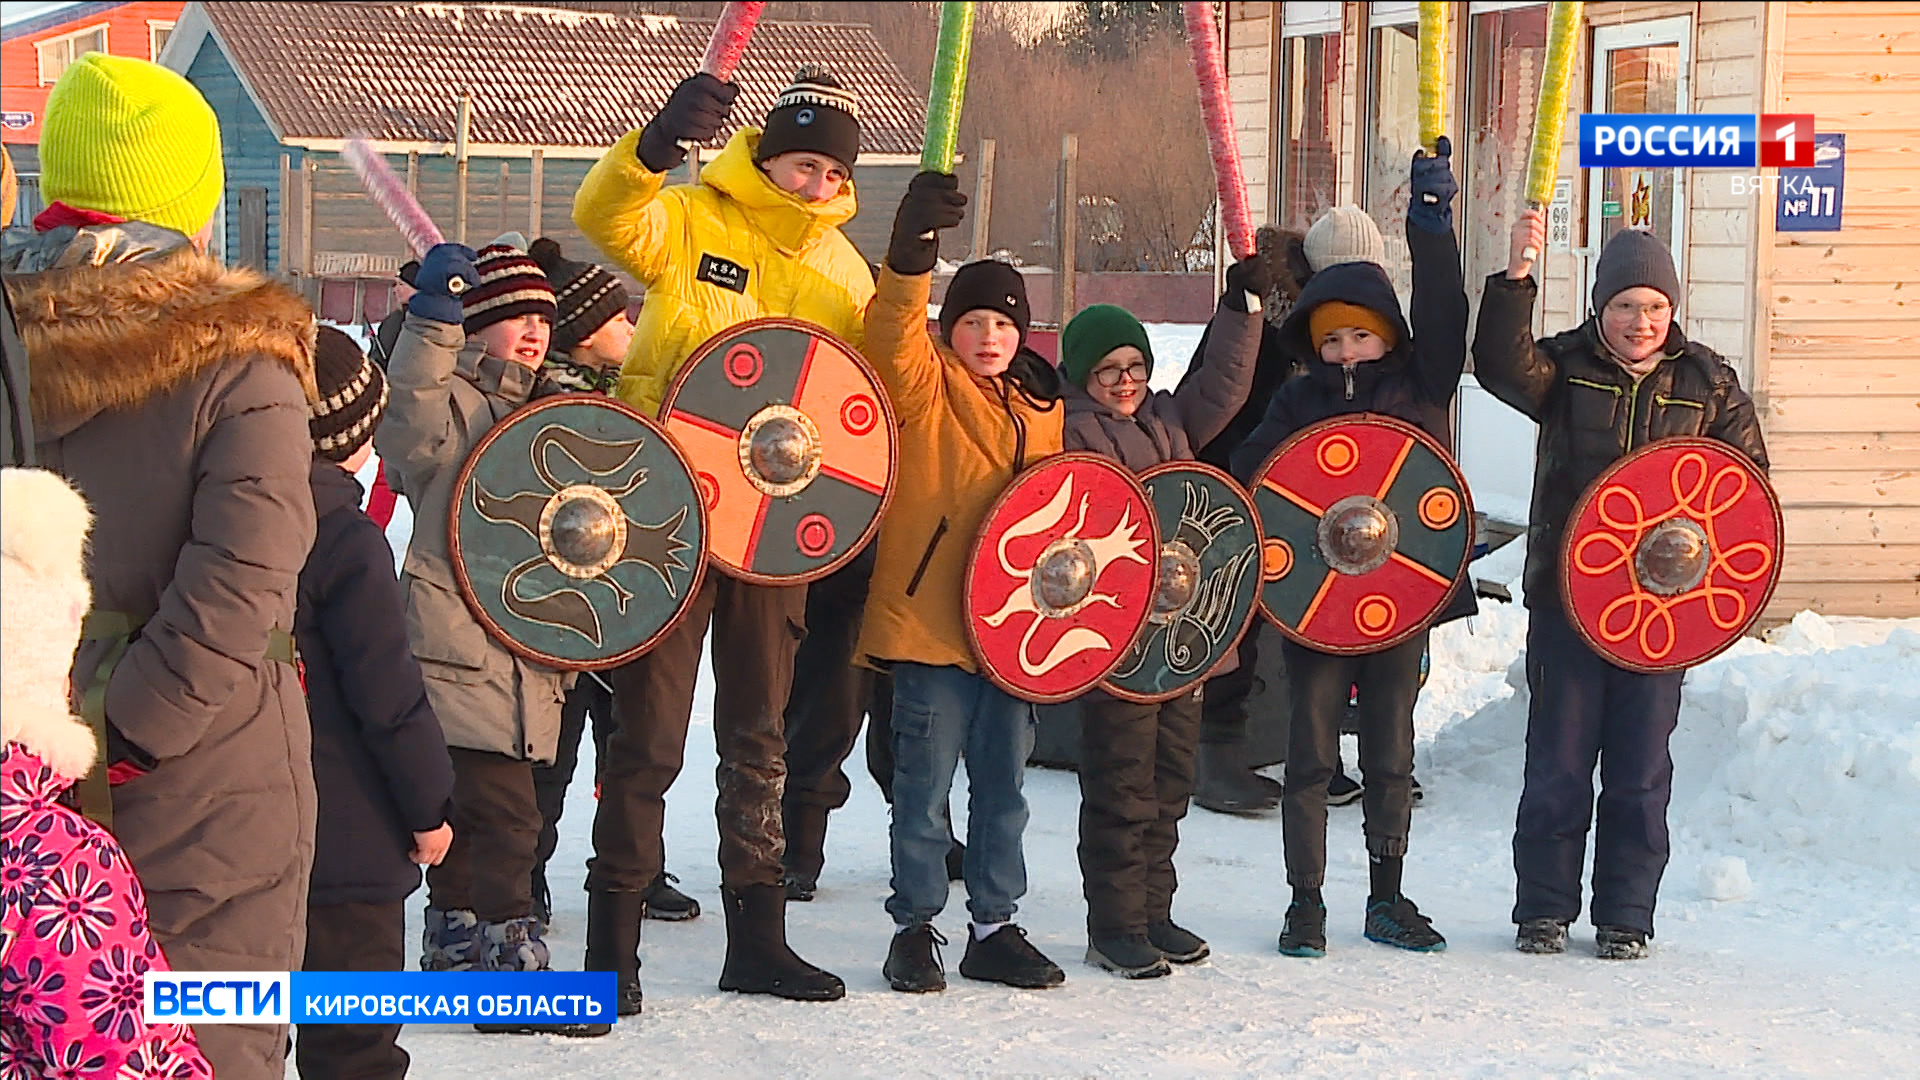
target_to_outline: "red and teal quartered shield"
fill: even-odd
[[[708,557],[726,574],[754,584],[799,585],[825,576],[849,562],[873,537],[892,493],[897,463],[896,427],[890,404],[874,372],[852,348],[817,326],[791,319],[766,318],[740,323],[704,342],[678,373],[661,408],[663,422],[693,466],[709,517]]]
[[[1745,455],[1720,441],[1694,438],[1658,440],[1620,459],[1595,479],[1568,515],[1559,581],[1570,623],[1591,648],[1616,665],[1642,674],[1675,671],[1701,664],[1728,648],[1761,616],[1780,577],[1783,528],[1779,500],[1765,477]]]
[[[1359,655],[1388,649],[1418,634],[1437,616],[1464,573],[1470,555],[1473,513],[1465,480],[1447,452],[1424,431],[1396,419],[1374,413],[1333,418],[1302,430],[1279,447],[1261,467],[1253,494],[1264,532],[1261,609],[1286,636],[1317,651]]]
[[[1153,510],[1139,481],[1125,468],[1093,453],[1068,453],[1049,458],[1018,476],[989,511],[975,540],[964,583],[966,628],[981,673],[1012,695],[1038,704],[1067,701],[1094,687],[1124,660],[1152,611],[1157,590],[1159,542]]]
[[[1233,651],[1253,618],[1260,586],[1261,525],[1250,499],[1227,473],[1199,461],[1166,462],[1141,474],[1162,537],[1156,599],[1141,638],[1101,687],[1118,698],[1143,703],[1159,703],[1193,690]]]
[[[504,647],[532,661],[568,671],[614,667],[641,655],[675,627],[700,589],[707,521],[692,471],[662,428],[633,408],[600,395],[572,394],[541,399],[518,410],[491,429],[472,450],[458,477],[448,519],[451,557],[458,586],[479,623]]]

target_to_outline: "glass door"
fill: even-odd
[[[1610,113],[1682,113],[1689,108],[1691,19],[1687,15],[1670,18],[1595,29],[1591,111]],[[1669,246],[1684,281],[1685,170],[1676,169],[1608,168],[1589,170],[1586,262],[1591,263],[1605,243],[1623,228],[1650,230]]]

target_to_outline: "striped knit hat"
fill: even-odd
[[[851,170],[858,156],[860,141],[857,98],[836,75],[816,64],[801,67],[792,84],[782,91],[766,117],[755,155],[756,164],[788,152],[812,152],[827,155]]]
[[[539,266],[527,253],[525,238],[517,233],[507,233],[479,250],[474,264],[480,278],[478,286],[465,292],[462,298],[465,334],[473,335],[491,325],[527,314],[543,315],[550,323],[557,317],[554,288]]]
[[[344,462],[372,438],[388,400],[388,386],[383,375],[352,337],[331,325],[320,325],[315,354],[315,375],[320,398],[309,406],[310,430],[317,454],[335,462]]]
[[[603,268],[590,262],[574,262],[566,259],[558,242],[542,236],[529,247],[529,255],[540,267],[556,290],[557,315],[553,326],[550,352],[568,354],[585,339],[627,309],[630,297],[623,283]]]

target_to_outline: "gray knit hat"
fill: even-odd
[[[1331,209],[1314,222],[1305,237],[1304,247],[1307,260],[1315,273],[1340,263],[1365,262],[1383,265],[1386,257],[1384,240],[1375,221],[1360,207],[1349,204]]]
[[[1675,308],[1679,308],[1682,292],[1671,252],[1663,242],[1651,232],[1637,229],[1624,229],[1613,236],[1604,247],[1596,265],[1592,296],[1593,310],[1598,313],[1617,293],[1639,286],[1646,286],[1662,293]]]

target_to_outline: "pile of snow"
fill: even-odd
[[[1686,676],[1679,726],[1672,743],[1676,770],[1671,819],[1677,831],[1713,850],[1737,848],[1753,854],[1897,872],[1920,871],[1920,620],[1832,620],[1804,611],[1765,641],[1749,639]],[[1505,604],[1434,635],[1435,677],[1486,686],[1502,649],[1507,650],[1502,689],[1469,715],[1439,722],[1426,757],[1434,767],[1490,783],[1511,782],[1523,760],[1528,700],[1524,663],[1524,617]],[[1702,895],[1726,900],[1752,891],[1744,863],[1703,867]],[[1460,690],[1443,683],[1440,696],[1460,701]],[[1489,629],[1484,653],[1474,651],[1483,624]]]

